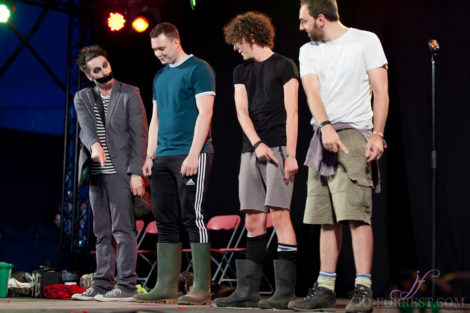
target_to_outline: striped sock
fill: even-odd
[[[286,259],[296,263],[297,257],[297,246],[295,245],[290,245],[286,244],[278,243],[277,251],[278,253],[279,259]]]
[[[372,283],[371,279],[371,275],[369,274],[357,274],[355,280],[355,286],[360,285],[367,286],[365,287],[371,288]]]
[[[335,287],[336,273],[332,273],[320,271],[319,274],[317,281],[318,286],[321,287],[326,288],[332,291],[334,291]]]

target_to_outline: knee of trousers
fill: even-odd
[[[104,243],[112,242],[112,240],[113,236],[111,232],[107,232],[102,231],[104,232],[95,232],[96,242],[97,244]]]

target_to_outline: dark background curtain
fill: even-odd
[[[374,263],[372,271],[375,295],[386,299],[393,288],[409,289],[418,270],[421,276],[432,268],[431,223],[431,57],[426,41],[436,38],[441,46],[437,61],[437,106],[436,110],[438,163],[437,180],[437,268],[440,272],[438,293],[447,296],[470,296],[470,283],[462,273],[470,270],[470,246],[469,241],[470,207],[467,201],[469,166],[466,160],[469,153],[470,131],[469,121],[470,66],[468,57],[470,28],[469,1],[446,0],[410,1],[345,0],[339,2],[341,21],[347,26],[372,31],[381,39],[389,64],[390,109],[385,134],[389,146],[381,162],[383,192],[374,198]],[[173,22],[179,28],[184,50],[208,61],[216,71],[217,89],[212,130],[216,153],[211,179],[206,217],[238,212],[238,174],[241,143],[241,130],[236,119],[233,97],[232,70],[243,59],[224,42],[222,28],[234,15],[250,10],[264,12],[270,16],[276,28],[275,51],[293,59],[297,64],[299,47],[309,40],[306,34],[298,30],[298,1],[239,0],[234,1],[199,0],[194,12],[187,1],[165,1],[160,9],[161,21]],[[18,132],[2,129],[0,138],[4,146],[1,156],[3,174],[0,179],[2,206],[2,222],[12,225],[50,222],[46,218],[59,207],[62,144],[60,137]],[[152,81],[154,74],[161,66],[151,50],[148,34],[111,33],[104,28],[102,14],[93,18],[92,43],[98,43],[107,50],[116,78],[140,87],[150,120]],[[312,132],[309,122],[311,117],[302,88],[299,97],[299,136],[297,154],[301,169],[297,175],[292,206],[292,215],[299,243],[299,271],[297,289],[298,295],[305,294],[315,279],[319,269],[318,242],[319,228],[302,224],[306,193],[307,169],[302,165]],[[348,228],[344,227],[345,232],[343,250],[338,267],[337,289],[340,296],[352,289],[355,272]],[[8,244],[2,244],[2,256],[9,248]],[[420,292],[429,294],[429,288]]]

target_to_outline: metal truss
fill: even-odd
[[[65,0],[61,1],[53,0],[16,0],[16,2],[20,2],[45,8],[51,10],[57,11],[78,16],[79,14],[79,8],[78,1],[73,1]]]
[[[74,270],[86,270],[88,264],[87,259],[90,228],[90,220],[91,216],[87,188],[78,188],[78,181],[79,127],[73,104],[73,96],[84,84],[85,79],[78,69],[75,63],[80,48],[89,42],[89,28],[90,22],[85,18],[75,15],[75,9],[69,12],[67,64],[65,108],[63,167],[62,199],[61,216],[61,228],[59,246],[59,267]],[[68,7],[73,8],[80,7],[80,0],[68,0]]]
[[[73,104],[73,96],[83,85],[84,79],[74,62],[77,58],[79,49],[89,42],[89,35],[90,22],[86,17],[85,6],[93,1],[81,0],[65,0],[61,1],[53,0],[15,0],[27,4],[42,7],[40,14],[29,32],[25,35],[21,34],[11,22],[7,22],[9,26],[20,39],[20,43],[0,68],[0,77],[4,75],[20,54],[23,49],[27,48],[44,69],[65,93],[64,141],[63,160],[63,171],[61,207],[61,225],[60,230],[58,263],[60,268],[77,269],[82,269],[89,264],[79,257],[88,253],[90,226],[90,206],[88,202],[88,190],[79,189],[77,185],[77,173],[79,142],[79,128]],[[68,27],[67,70],[65,82],[58,77],[34,48],[29,41],[40,28],[49,10],[58,11],[68,14],[69,20]]]

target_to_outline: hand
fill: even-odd
[[[255,152],[256,156],[259,161],[268,161],[266,162],[272,161],[276,164],[278,164],[278,161],[274,155],[273,151],[264,143],[260,143],[255,150]]]
[[[348,149],[346,147],[341,141],[335,129],[330,125],[326,125],[321,128],[322,139],[324,148],[329,151],[334,152],[339,152],[340,149],[344,151],[347,155],[349,153]]]
[[[289,180],[293,182],[294,175],[298,172],[298,164],[296,158],[292,156],[290,156],[285,158],[284,165],[285,176],[284,177],[287,186],[289,184]]]
[[[383,143],[383,139],[380,135],[376,134],[373,134],[371,138],[369,140],[367,144],[366,158],[368,163],[372,161],[377,159],[377,160],[381,158],[384,151]]]
[[[131,176],[130,184],[130,188],[133,195],[141,197],[145,194],[145,188],[143,179],[139,175],[133,174]]]
[[[142,168],[143,174],[146,177],[150,176],[152,174],[153,160],[149,158],[147,158]]]
[[[91,146],[91,157],[93,161],[98,162],[100,163],[102,167],[104,167],[106,160],[106,156],[104,151],[100,143],[98,141]]]
[[[181,171],[180,170],[182,177],[187,177],[192,176],[197,174],[199,162],[199,154],[195,155],[189,154],[188,155],[185,159],[182,164]]]

